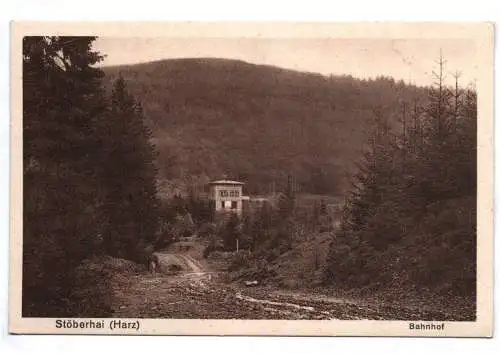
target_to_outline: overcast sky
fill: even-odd
[[[215,38],[122,38],[100,37],[94,44],[95,49],[107,55],[103,66],[137,63],[172,58],[212,57],[238,59],[252,63],[272,65],[285,68],[328,74],[349,74],[359,78],[367,78],[385,75],[426,86],[432,82],[432,70],[436,70],[440,49],[447,64],[448,83],[452,82],[452,72],[461,71],[461,82],[464,86],[474,81],[476,75],[475,50],[474,41],[467,39],[449,39],[445,40],[425,39],[392,40],[388,39],[322,39]]]

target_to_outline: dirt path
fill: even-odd
[[[178,255],[178,257],[183,259],[186,264],[190,267],[193,272],[198,273],[203,273],[206,271],[203,266],[199,262],[188,255]]]
[[[316,320],[337,319],[353,320],[358,319],[387,320],[446,320],[448,315],[438,312],[425,312],[368,303],[364,304],[307,292],[286,292],[275,289],[257,287],[247,288],[241,285],[225,283],[219,279],[220,273],[213,272],[199,259],[188,252],[176,253],[162,252],[158,254],[162,271],[154,277],[148,273],[118,276],[114,282],[114,317],[145,318],[169,318],[186,319],[190,318],[209,319],[312,319]],[[164,271],[172,264],[177,264],[182,270],[173,274]]]
[[[167,269],[171,265],[175,264],[181,267],[184,272],[188,272],[201,273],[205,272],[204,267],[197,261],[190,256],[183,254],[161,253],[157,253],[159,260],[160,264],[160,268]]]

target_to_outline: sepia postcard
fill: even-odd
[[[134,22],[13,22],[11,28],[11,209],[9,331],[16,334],[383,336],[492,337],[493,320],[493,24],[483,23],[450,23]]]

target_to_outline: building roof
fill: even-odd
[[[210,182],[211,185],[241,185],[245,184],[243,182],[228,180],[218,180]]]

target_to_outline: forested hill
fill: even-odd
[[[425,99],[425,89],[406,85],[389,78],[381,78],[374,80],[361,80],[348,76],[326,76],[224,59],[174,59],[126,66],[104,67],[106,85],[110,85],[121,72],[132,95],[142,102],[148,125],[152,128],[155,144],[159,152],[160,178],[177,186],[224,176],[245,180],[249,193],[266,193],[274,182],[276,190],[284,188],[288,175],[292,175],[300,190],[313,193],[338,194],[348,185],[347,177],[366,142],[377,115],[393,123],[400,119],[402,102],[407,102],[409,108],[417,98]]]

